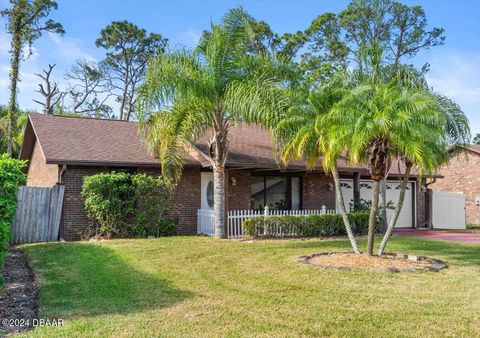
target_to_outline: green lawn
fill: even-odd
[[[405,273],[401,274],[359,271],[327,270],[295,263],[299,256],[330,250],[349,250],[348,241],[271,241],[251,243],[200,237],[175,237],[149,240],[119,240],[90,243],[58,243],[24,246],[40,281],[41,314],[43,318],[60,317],[67,321],[63,328],[39,328],[26,334],[32,336],[104,337],[145,336],[321,336],[480,336],[480,245],[468,245],[410,238],[395,237],[391,242],[390,251],[427,255],[445,260],[451,267],[440,272]]]

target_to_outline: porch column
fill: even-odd
[[[354,203],[354,207],[355,211],[359,206],[360,208],[360,172],[354,172],[353,177],[353,189]]]

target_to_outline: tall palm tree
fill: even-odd
[[[325,173],[331,173],[333,178],[337,200],[348,237],[355,253],[361,253],[352,230],[345,205],[336,164],[337,158],[341,155],[342,147],[338,147],[338,143],[331,143],[328,137],[328,115],[334,104],[339,101],[346,91],[339,87],[335,79],[321,87],[319,90],[308,93],[301,93],[293,106],[297,108],[291,111],[274,127],[275,147],[280,154],[282,162],[286,165],[291,160],[297,158],[303,158],[306,162],[308,168],[313,169],[321,158]]]
[[[267,127],[274,125],[286,106],[284,92],[280,85],[285,86],[285,81],[292,73],[288,62],[282,60],[274,55],[262,53],[256,54],[248,53],[249,25],[254,21],[242,8],[229,10],[219,26],[212,24],[210,31],[204,33],[198,45],[193,52],[181,51],[159,56],[150,62],[147,72],[146,81],[140,93],[140,110],[145,114],[162,108],[165,113],[159,113],[141,123],[144,136],[151,150],[159,155],[162,165],[162,170],[166,175],[178,177],[181,170],[185,149],[206,133],[210,133],[210,150],[208,158],[214,172],[214,203],[215,233],[216,237],[225,237],[224,219],[225,215],[225,168],[229,146],[228,132],[231,126],[239,122],[260,123]]]
[[[435,98],[426,90],[403,87],[394,82],[385,83],[378,81],[359,85],[354,89],[335,106],[329,116],[331,140],[335,140],[335,134],[342,136],[349,135],[348,143],[343,145],[348,148],[348,159],[354,163],[367,163],[373,180],[372,206],[370,212],[368,232],[367,254],[373,255],[374,238],[377,219],[380,183],[390,166],[392,158],[402,156],[408,159],[406,172],[402,185],[405,190],[411,167],[415,164],[423,164],[419,169],[425,172],[433,172],[438,166],[438,158],[435,153],[440,150],[446,148],[446,144],[444,129],[445,117]],[[397,208],[401,210],[400,202]]]
[[[412,167],[416,167],[417,173],[424,174],[430,174],[437,170],[448,161],[447,150],[446,146],[464,145],[468,143],[470,138],[470,131],[468,119],[460,108],[456,103],[444,96],[430,90],[422,74],[411,69],[401,68],[395,79],[397,85],[413,89],[420,90],[429,95],[436,101],[440,114],[430,114],[432,119],[429,123],[441,128],[444,134],[440,136],[435,133],[424,133],[418,141],[421,146],[431,150],[421,157],[409,157],[408,154],[402,154],[402,159],[405,165],[405,169],[400,187],[400,192],[399,199],[395,208],[380,246],[378,253],[379,257],[384,253],[387,243],[396,224],[402,208],[404,200],[406,188]],[[416,123],[409,126],[414,129],[419,127]]]

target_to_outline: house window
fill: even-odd
[[[213,208],[214,206],[214,185],[212,181],[210,181],[207,185],[206,193],[206,197],[207,203],[210,208]]]
[[[262,210],[267,205],[272,210],[300,210],[302,206],[301,189],[302,181],[300,176],[282,176],[252,175],[251,188],[251,207],[255,210]]]

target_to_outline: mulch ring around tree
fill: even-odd
[[[38,319],[38,291],[33,272],[24,255],[19,249],[12,249],[7,257],[2,274],[4,280],[4,284],[0,293],[0,336],[30,330],[32,326],[33,319]],[[4,320],[8,320],[6,326]]]
[[[360,269],[375,271],[398,272],[438,271],[447,267],[447,264],[440,260],[423,256],[408,255],[392,253],[387,253],[381,256],[369,256],[366,254],[356,254],[352,252],[326,252],[310,255],[312,256],[303,256],[299,258],[299,263],[310,264],[324,268],[331,268],[347,270]]]

